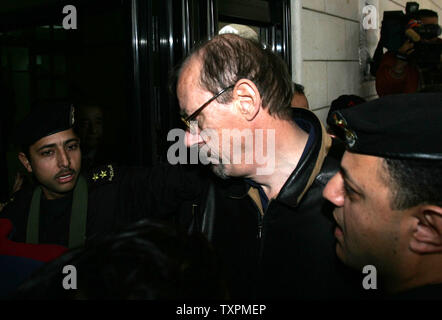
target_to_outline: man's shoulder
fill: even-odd
[[[162,192],[160,191],[167,189],[182,196],[190,193],[194,194],[195,190],[199,190],[204,183],[208,178],[200,166],[182,165],[158,164],[150,167],[132,166],[121,166],[113,164],[108,164],[96,167],[88,172],[86,176],[89,191],[93,194],[97,193],[102,194],[114,189],[119,191],[141,193],[148,191],[146,190]]]
[[[339,170],[342,157],[345,151],[345,146],[343,142],[338,139],[332,139],[332,144],[324,160],[323,164],[319,173],[316,178],[316,181],[325,186],[328,182]]]
[[[9,216],[15,215],[20,211],[27,211],[31,201],[33,192],[33,187],[26,187],[14,193],[3,205],[3,209],[0,213],[0,218],[9,218]]]
[[[137,167],[123,166],[113,163],[110,163],[96,166],[84,173],[84,177],[86,178],[88,186],[90,190],[101,189],[104,187],[108,187],[115,186],[125,183],[132,182],[136,183],[137,180],[141,180],[149,175],[151,169],[143,167]]]

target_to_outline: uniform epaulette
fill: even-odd
[[[88,183],[91,185],[98,185],[107,184],[112,182],[115,181],[116,177],[116,169],[114,165],[110,164],[106,165],[104,165],[94,168],[91,172],[88,177]]]

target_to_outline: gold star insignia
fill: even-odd
[[[95,181],[99,179],[99,178],[98,174],[94,174],[92,179]]]
[[[102,179],[103,178],[107,176],[107,175],[106,171],[101,171],[100,175]]]

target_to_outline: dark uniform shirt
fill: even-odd
[[[49,200],[42,198],[40,204],[39,231],[40,243],[57,244],[68,246],[69,229],[70,217],[73,197],[71,193],[65,197],[59,199]]]
[[[86,235],[86,239],[120,229],[130,223],[146,217],[173,220],[182,206],[186,204],[186,199],[194,199],[200,193],[200,186],[194,183],[195,176],[189,178],[186,174],[187,170],[179,166],[160,166],[153,168],[118,168],[111,165],[95,168],[87,177],[88,185],[88,205]],[[40,208],[39,243],[57,244],[67,246],[69,237],[69,228],[72,204],[72,193],[64,198],[53,200],[42,199]],[[0,214],[0,218],[7,218],[11,220],[15,228],[9,239],[18,242],[25,242],[30,205],[34,187],[29,187],[17,192],[14,197],[14,201],[10,202]],[[191,205],[187,204],[187,213],[191,215]],[[170,197],[170,201],[164,200]]]

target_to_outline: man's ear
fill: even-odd
[[[22,152],[19,152],[18,157],[18,158],[23,165],[29,173],[32,173],[32,167],[29,160],[26,155]]]
[[[260,109],[261,105],[261,97],[259,92],[255,84],[251,81],[247,79],[242,79],[237,82],[234,88],[233,95],[234,100],[239,112],[246,120],[250,121],[254,119],[258,113]]]
[[[412,237],[410,241],[410,249],[419,254],[432,253],[442,253],[442,208],[435,205],[423,205],[419,207],[418,218],[418,223],[414,228]]]

